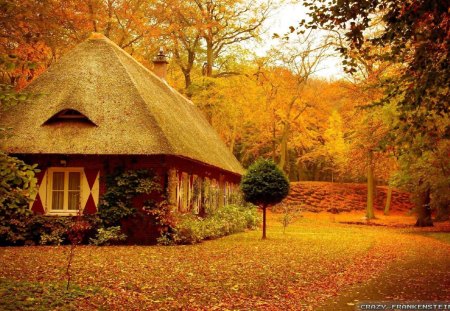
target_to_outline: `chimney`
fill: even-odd
[[[153,58],[153,62],[154,66],[153,71],[157,76],[164,80],[166,79],[168,61],[166,56],[162,47],[161,47],[157,55]]]

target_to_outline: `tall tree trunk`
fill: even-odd
[[[371,219],[375,218],[374,213],[374,180],[373,159],[373,151],[371,150],[368,155],[368,159],[367,180],[367,200],[366,213],[366,217],[367,219]]]
[[[392,198],[392,187],[390,186],[388,186],[388,190],[387,194],[385,207],[384,211],[384,215],[388,215],[390,211],[390,209]]]
[[[213,45],[212,40],[208,40],[207,38],[207,45],[206,58],[207,56],[206,62],[207,60],[206,67],[206,75],[207,77],[211,77],[212,76],[212,72],[213,62],[214,61],[213,56]]]
[[[98,32],[97,26],[97,22],[95,16],[94,7],[92,1],[93,0],[90,0],[88,3],[88,7],[91,21],[93,29],[94,32]]]
[[[418,214],[418,218],[416,223],[415,226],[420,227],[434,226],[433,225],[433,224],[431,216],[431,212],[430,201],[431,201],[430,194],[430,189],[428,186],[427,189],[419,194],[418,204],[417,209]]]
[[[267,206],[265,205],[262,206],[263,212],[263,232],[262,239],[266,239],[266,210]]]
[[[108,7],[108,20],[105,28],[104,35],[109,38],[112,26],[113,10],[113,5],[114,1],[109,0],[107,3]]]
[[[288,155],[288,141],[290,129],[290,125],[287,121],[284,125],[282,134],[281,143],[280,159],[278,167],[282,170],[288,174],[286,170],[286,166],[287,166],[289,160]]]
[[[232,126],[231,139],[229,147],[229,149],[233,154],[234,150],[234,147],[236,142],[237,130],[238,117],[236,116],[234,116],[234,118]]]
[[[276,159],[276,127],[275,122],[272,122],[272,159],[275,163]],[[275,114],[274,110],[272,111],[273,115]],[[275,118],[271,119],[274,120],[275,120]]]
[[[183,71],[184,78],[185,82],[185,89],[187,90],[190,86],[192,83],[190,72],[191,71],[187,72]]]
[[[185,89],[187,90],[190,86],[192,83],[191,76],[192,68],[193,68],[196,57],[195,48],[197,44],[198,43],[195,43],[193,48],[191,48],[187,49],[188,57],[187,64],[183,67],[179,52],[178,50],[176,54],[179,64],[182,69],[184,75],[185,81]],[[196,38],[195,42],[198,42],[198,38]]]

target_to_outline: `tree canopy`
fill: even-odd
[[[450,43],[448,36],[450,29],[450,20],[447,1],[410,0],[404,1],[387,0],[373,1],[346,0],[345,1],[308,0],[303,3],[309,9],[310,21],[302,21],[301,25],[308,28],[320,28],[332,31],[342,32],[347,44],[338,48],[344,57],[344,64],[349,72],[355,72],[356,62],[355,58],[357,54],[369,58],[397,63],[401,64],[400,75],[393,77],[386,94],[385,101],[397,99],[401,113],[400,117],[409,127],[419,132],[423,130],[423,125],[438,116],[449,116],[449,87],[450,83],[449,58]],[[370,54],[371,45],[385,48],[381,54]],[[445,135],[449,136],[449,126],[447,126]],[[375,33],[368,34],[369,30],[375,28]]]

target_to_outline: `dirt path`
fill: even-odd
[[[432,238],[409,234],[404,236],[402,244],[397,244],[397,250],[403,255],[388,265],[387,269],[374,278],[362,284],[357,284],[342,292],[336,298],[326,300],[321,307],[316,309],[320,311],[337,310],[355,310],[357,303],[363,301],[416,301],[420,300],[425,301],[450,301],[450,245],[446,243]]]

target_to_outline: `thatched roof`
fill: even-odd
[[[163,154],[180,156],[203,162],[230,172],[242,174],[242,167],[195,105],[185,98],[108,39],[104,37],[89,39],[74,48],[28,86],[24,91],[43,95],[29,104],[21,104],[14,107],[2,121],[3,125],[13,128],[13,135],[6,143],[7,152],[18,154],[75,154],[146,155]],[[79,112],[87,118],[86,122],[69,121],[61,122],[49,120],[63,110]]]

